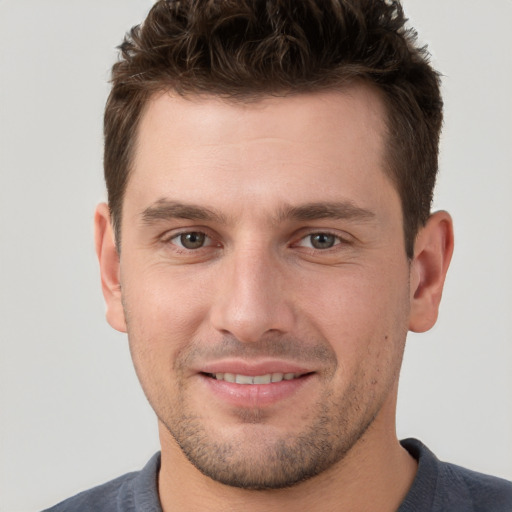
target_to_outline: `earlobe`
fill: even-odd
[[[103,295],[106,303],[106,317],[109,324],[115,329],[122,332],[126,332],[126,322],[122,305],[120,275],[120,261],[111,224],[108,204],[102,203],[97,206],[94,219],[95,231],[95,243],[96,251],[99,262]]]
[[[426,224],[419,232],[416,239],[414,257],[411,265],[410,286],[410,302],[411,306],[409,324],[409,329],[414,332],[423,332],[432,328],[436,321],[446,275],[452,256],[454,244],[453,225],[451,217],[446,211],[433,213]]]

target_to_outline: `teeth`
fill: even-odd
[[[253,383],[256,384],[267,384],[271,383],[272,375],[270,374],[265,374],[267,375],[259,376],[255,376],[253,379]]]
[[[254,384],[254,377],[242,375],[237,374],[235,378],[235,382],[238,384]]]
[[[240,374],[224,373],[216,373],[210,375],[218,380],[223,380],[227,382],[245,385],[246,384],[267,384],[279,382],[283,380],[291,380],[300,376],[300,374],[290,373],[276,373],[254,376],[249,376]]]

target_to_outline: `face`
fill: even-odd
[[[258,489],[290,486],[340,463],[364,438],[379,436],[393,421],[396,386],[410,313],[409,263],[405,255],[400,198],[384,171],[384,109],[377,94],[361,84],[345,91],[262,99],[251,103],[230,103],[212,97],[188,99],[162,94],[152,98],[141,122],[133,171],[126,190],[121,236],[120,277],[123,311],[110,313],[110,322],[120,330],[126,327],[136,371],[171,448],[182,452],[201,472],[227,485]]]

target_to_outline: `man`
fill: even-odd
[[[352,511],[511,510],[512,484],[441,462],[417,440],[398,441],[394,426],[399,372],[407,331],[425,332],[434,325],[453,246],[452,218],[445,212],[430,213],[443,111],[438,76],[405,28],[401,6],[379,1],[158,1],[141,27],[133,29],[122,45],[122,59],[113,67],[113,87],[105,112],[105,174],[110,204],[99,206],[95,215],[97,248],[109,324],[127,334],[137,374],[158,419],[162,451],[139,473],[129,474],[57,505],[51,510],[237,510]]]

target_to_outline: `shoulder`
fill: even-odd
[[[131,472],[103,484],[82,492],[50,508],[44,510],[43,512],[133,512],[141,509],[153,512],[161,512],[158,496],[157,485],[157,477],[160,464],[160,454],[156,453],[141,471]]]
[[[414,439],[407,439],[401,443],[418,462],[418,471],[412,487],[400,511],[416,510],[441,512],[446,511],[455,512],[459,511],[470,512],[512,512],[512,482],[503,479],[473,471],[459,466],[441,461],[425,446],[421,442]]]
[[[442,484],[447,490],[447,499],[450,500],[450,494],[467,500],[472,506],[475,512],[485,511],[502,512],[512,512],[512,482],[499,478],[485,474],[480,473],[452,464],[440,462],[440,476],[443,481]]]
[[[45,512],[80,511],[112,511],[116,510],[116,502],[119,494],[126,496],[131,494],[129,490],[131,481],[139,472],[134,472],[119,477],[103,484],[82,492],[44,511]]]

